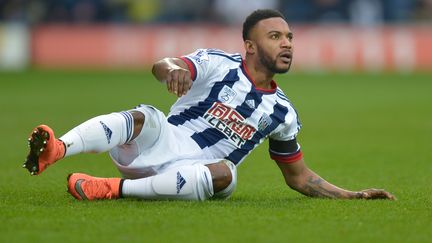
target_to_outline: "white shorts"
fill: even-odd
[[[166,116],[160,111],[153,107],[148,105],[144,105],[129,111],[139,111],[145,115],[145,121],[141,133],[132,141],[124,145],[118,146],[114,148],[110,151],[110,155],[118,169],[122,174],[124,178],[133,179],[146,177],[158,174],[168,169],[184,165],[189,165],[198,163],[203,164],[209,164],[218,162],[222,160],[221,158],[213,158],[203,152],[203,151],[191,137],[193,131],[184,128],[180,129],[178,127],[168,123]]]

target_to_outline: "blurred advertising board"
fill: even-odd
[[[29,59],[29,33],[28,29],[25,25],[15,24],[0,24],[0,70],[19,70],[23,69],[27,66]]]
[[[192,52],[198,48],[216,48],[231,52],[238,52],[244,54],[240,28],[233,27],[182,25],[176,26],[166,25],[144,26],[70,26],[54,25],[52,26],[40,26],[32,30],[32,64],[41,67],[56,68],[81,67],[110,68],[147,68],[160,58],[178,56]],[[294,38],[294,70],[313,71],[331,70],[338,71],[395,71],[408,72],[418,70],[431,70],[432,64],[432,33],[427,27],[413,26],[393,26],[370,28],[366,28],[342,26],[293,26]]]

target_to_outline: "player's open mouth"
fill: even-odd
[[[284,52],[280,54],[279,57],[281,58],[282,62],[287,63],[289,63],[290,62],[292,57],[292,53],[290,52]]]

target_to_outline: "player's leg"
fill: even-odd
[[[146,199],[166,199],[189,200],[206,200],[214,195],[218,197],[226,198],[233,192],[236,184],[236,167],[231,161],[222,161],[221,162],[207,165],[197,164],[180,166],[150,177],[132,180],[128,179],[110,178],[105,179],[92,177],[82,174],[72,174],[68,179],[68,184],[69,192],[76,198],[80,200],[112,199],[122,197],[130,197]]]
[[[61,158],[80,153],[95,153],[108,151],[114,147],[120,145],[127,143],[139,134],[143,125],[145,118],[143,113],[135,112],[126,112],[114,113],[98,116],[83,123],[74,128],[58,139],[56,139],[53,130],[45,125],[41,125],[34,129],[29,139],[30,151],[23,166],[29,170],[32,175],[41,173],[46,168]]]
[[[134,114],[126,111],[124,112],[114,113],[98,116],[83,123],[74,128],[59,139],[64,143],[66,148],[65,157],[80,153],[99,153],[108,151],[116,146],[124,144],[128,142],[134,138],[134,130],[136,128],[141,130],[142,124],[144,120],[144,116],[141,112],[142,119],[134,119]]]
[[[69,192],[78,199],[86,199],[93,200],[98,199],[117,198],[121,196],[149,199],[205,200],[215,194],[226,197],[235,189],[236,176],[235,165],[228,161],[207,165],[202,164],[191,161],[183,163],[179,161],[171,167],[156,171],[156,175],[138,179],[130,179],[122,180],[118,178],[96,178],[81,174],[73,174],[69,177],[68,184]],[[111,150],[111,154],[121,172],[129,178],[136,178],[140,175],[144,175],[141,170],[147,168],[146,161],[150,160],[152,166],[160,166],[184,153],[188,154],[199,147],[189,146],[190,141],[184,138],[191,138],[174,132],[168,124],[164,115],[151,107],[145,106],[135,109],[137,118],[142,112],[142,127],[135,129],[133,141],[126,146],[120,146]],[[135,161],[136,156],[143,156],[142,151],[145,151],[146,159],[141,158],[139,163],[143,163],[141,168],[134,163],[134,169],[128,169],[129,164]],[[193,140],[191,144],[196,144]]]
[[[234,191],[236,187],[237,181],[237,170],[236,165],[232,162],[228,160],[224,160],[218,163],[205,165],[208,166],[212,174],[214,186],[214,194],[213,198],[225,199],[231,196]]]
[[[133,197],[145,199],[166,199],[189,200],[205,200],[214,196],[220,198],[226,198],[234,191],[236,183],[236,166],[228,160],[224,160],[216,163],[205,165],[199,164],[187,165],[174,168],[154,176],[140,179],[130,180],[124,180],[122,187],[122,193],[123,197]]]

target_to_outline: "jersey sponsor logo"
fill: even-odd
[[[258,130],[262,132],[263,131],[272,123],[272,119],[266,114],[264,113],[259,120],[258,125]]]
[[[100,122],[100,123],[102,126],[105,132],[106,137],[108,142],[109,145],[111,140],[112,134],[112,130],[105,124],[101,121]]]
[[[255,128],[245,123],[245,118],[235,110],[219,102],[215,102],[209,110],[207,110],[203,117],[209,124],[215,128],[220,131],[231,141],[239,148],[248,140],[252,138],[256,131]]]
[[[182,176],[179,171],[178,173],[177,171],[177,182],[176,184],[177,194],[179,194],[182,188],[186,183],[186,181]]]
[[[225,85],[219,93],[218,97],[218,101],[219,100],[225,103],[229,103],[236,97],[237,93],[232,89],[228,86]]]
[[[206,52],[203,50],[199,50],[196,54],[189,56],[193,59],[199,64],[200,64],[204,61],[208,61],[209,59],[207,52]]]

